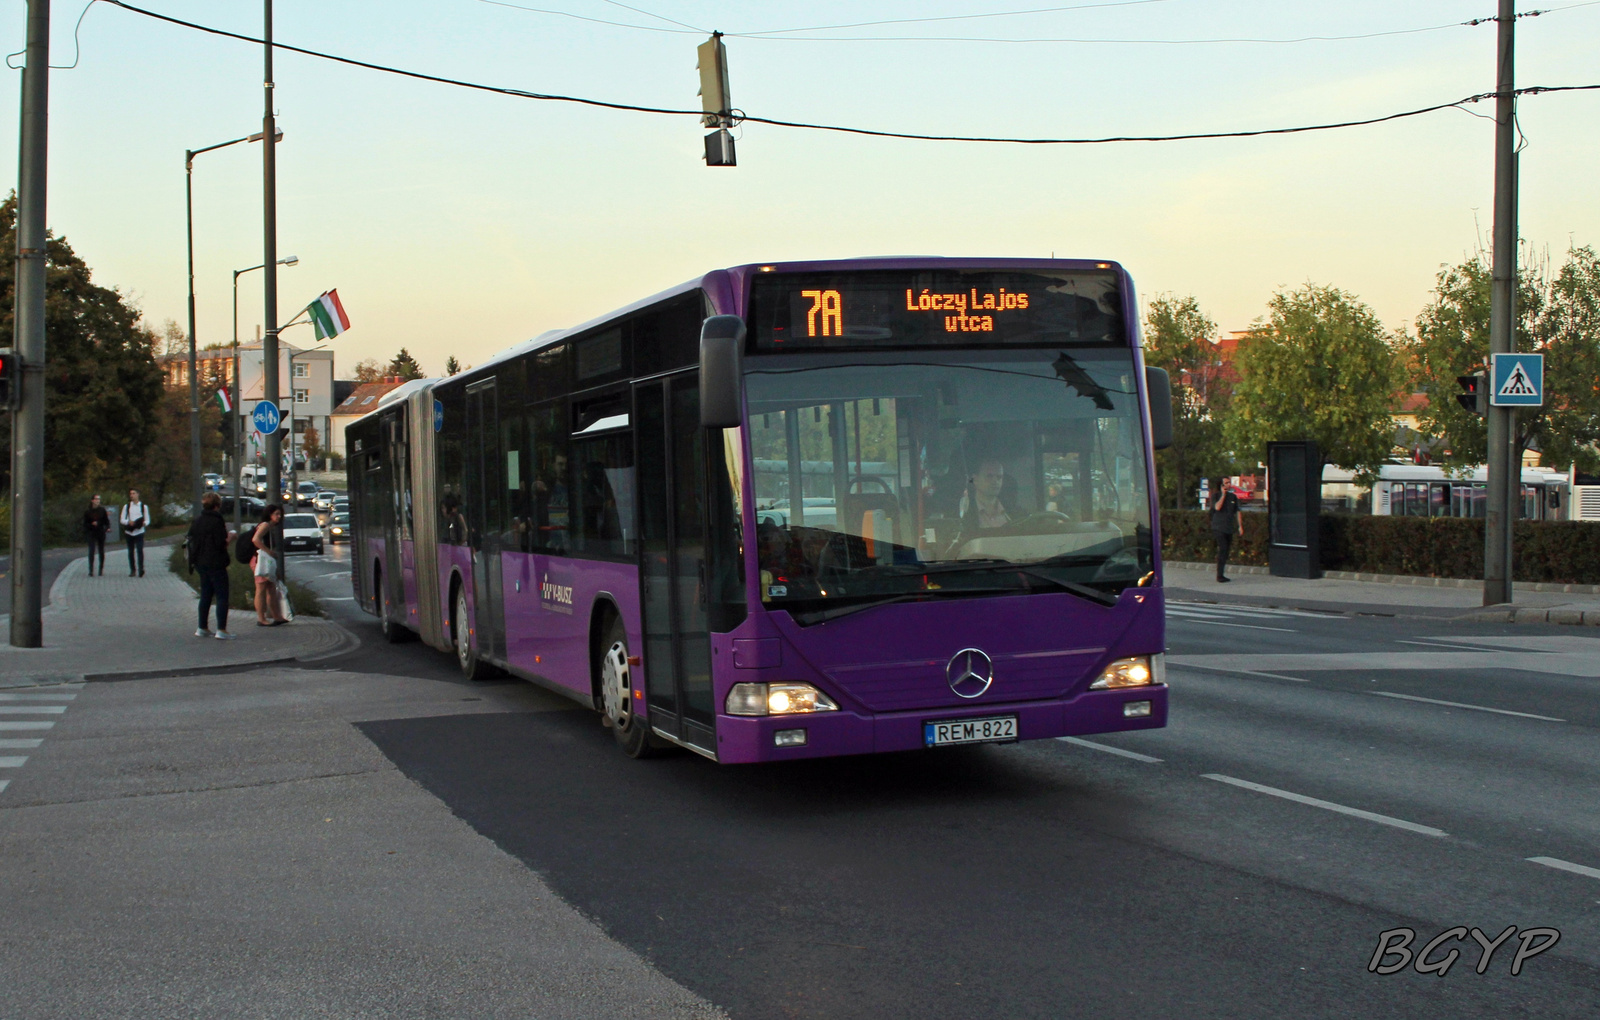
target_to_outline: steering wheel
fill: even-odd
[[[1031,526],[1036,527],[1046,524],[1054,525],[1058,529],[1063,531],[1072,527],[1075,523],[1072,518],[1065,514],[1056,511],[1040,510],[1031,513],[1019,520],[1012,523],[1009,527],[1017,529],[1025,529]]]
[[[852,494],[866,494],[865,483],[872,483],[881,493],[892,496],[894,495],[893,490],[881,476],[856,475],[850,480],[848,492]]]

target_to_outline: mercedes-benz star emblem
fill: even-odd
[[[946,674],[949,685],[953,692],[964,698],[975,698],[986,692],[993,680],[993,668],[991,659],[984,651],[974,648],[966,648],[956,653],[947,663]]]

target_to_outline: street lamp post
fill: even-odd
[[[197,369],[197,349],[195,327],[195,299],[193,235],[192,180],[193,159],[196,155],[242,143],[255,142],[264,137],[262,132],[185,152],[187,273],[188,277],[188,370],[191,405],[190,412],[192,495],[192,517],[199,517],[202,485],[202,452]],[[281,140],[282,132],[276,131],[274,140]]]
[[[238,322],[238,278],[245,273],[263,268],[263,264],[233,271],[233,355],[232,359],[233,411],[234,463],[233,470],[234,522],[236,530],[241,522],[242,508],[241,476],[244,445],[244,432],[242,398],[242,385],[240,377]],[[277,261],[279,265],[293,266],[298,264],[298,256],[291,255]]]

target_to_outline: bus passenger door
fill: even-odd
[[[684,742],[715,753],[714,712],[707,605],[706,484],[704,431],[699,424],[698,377],[692,372],[635,386],[636,459],[639,493],[637,503],[641,556],[641,606],[644,635],[643,662],[649,719],[653,727]]]
[[[505,529],[500,430],[498,417],[496,380],[490,379],[468,387],[464,498],[468,522],[468,539],[472,551],[475,635],[480,656],[499,662],[506,661],[501,548]]]

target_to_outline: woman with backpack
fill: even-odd
[[[248,536],[253,553],[250,561],[256,587],[254,602],[258,617],[257,626],[277,626],[289,622],[284,616],[280,605],[277,584],[278,571],[276,545],[283,513],[282,506],[270,505],[264,511],[262,520]],[[245,535],[240,535],[238,552],[243,552]]]

